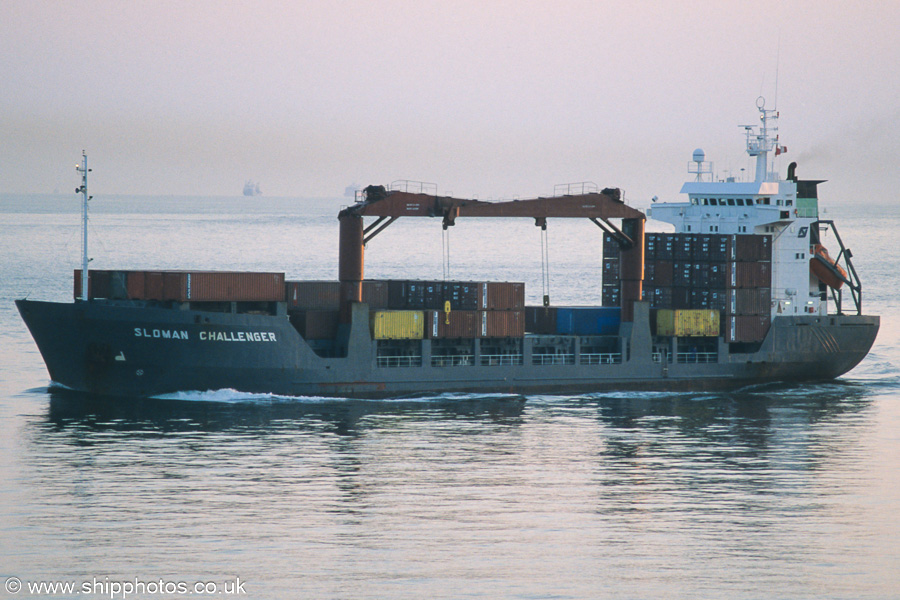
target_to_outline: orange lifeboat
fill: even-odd
[[[814,245],[814,253],[810,260],[810,270],[819,280],[836,290],[841,288],[844,283],[849,283],[846,271],[830,257],[826,248],[820,244]]]

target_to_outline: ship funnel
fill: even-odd
[[[788,167],[787,176],[787,180],[795,182],[797,181],[795,171],[797,166],[797,162],[791,162]]]

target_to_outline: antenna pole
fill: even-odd
[[[91,198],[88,194],[88,174],[90,171],[87,166],[87,158],[86,153],[83,149],[82,161],[81,165],[76,165],[76,170],[82,174],[82,183],[80,187],[76,189],[76,193],[82,193],[82,254],[81,297],[82,301],[88,301],[88,276],[89,272],[88,267],[89,260],[88,253],[88,202]]]

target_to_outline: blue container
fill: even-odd
[[[557,314],[556,333],[564,335],[614,335],[618,334],[621,321],[621,307],[557,307]]]

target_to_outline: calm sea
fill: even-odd
[[[857,369],[833,383],[803,386],[770,385],[727,394],[622,393],[579,396],[439,396],[415,400],[369,401],[253,396],[223,391],[123,402],[53,390],[36,347],[12,305],[15,298],[70,300],[73,270],[80,265],[80,208],[74,196],[0,196],[0,598],[137,598],[238,597],[271,599],[616,598],[809,598],[884,599],[900,597],[900,401],[897,212],[848,204],[831,210],[865,285],[866,312],[882,315],[882,329],[872,353]],[[289,278],[337,278],[337,199],[102,197],[92,201],[91,244],[94,268],[181,268],[285,271]],[[451,278],[525,281],[529,303],[542,295],[540,231],[530,222],[461,222],[449,232]],[[600,303],[599,230],[591,223],[550,221],[550,298],[557,304]],[[369,244],[365,263],[368,277],[442,278],[442,233],[438,220],[400,220]],[[36,590],[40,583],[75,586],[72,592]]]

